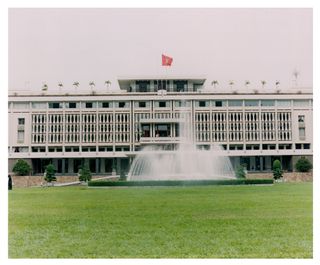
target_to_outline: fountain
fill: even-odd
[[[129,171],[127,180],[132,181],[159,180],[207,180],[230,179],[235,179],[235,176],[233,168],[229,158],[225,153],[220,145],[213,145],[210,150],[200,150],[196,147],[194,134],[192,128],[190,119],[191,117],[190,113],[184,112],[180,112],[179,133],[179,142],[176,150],[164,150],[163,147],[154,145],[144,147],[134,159],[134,160]]]

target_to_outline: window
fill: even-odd
[[[62,104],[60,103],[54,102],[50,102],[49,104],[49,108],[56,109],[62,108]]]
[[[298,122],[304,122],[305,120],[305,116],[303,115],[298,115]]]
[[[306,149],[310,149],[310,144],[303,144],[303,148]]]
[[[178,107],[190,107],[191,103],[190,105],[190,101],[175,101],[175,106]]]
[[[47,107],[47,103],[43,102],[33,102],[32,104],[32,108],[35,109],[46,109]]]
[[[261,100],[261,106],[265,107],[274,106],[275,106],[275,100]]]
[[[109,102],[102,102],[102,108],[109,108]]]
[[[20,143],[24,142],[24,131],[18,131],[18,142]]]
[[[259,106],[259,101],[257,100],[245,100],[245,105],[246,107]]]
[[[139,102],[139,108],[145,108],[146,106],[146,102]]]
[[[277,106],[280,107],[291,107],[291,101],[289,100],[277,100]]]
[[[206,101],[199,101],[199,107],[206,107]]]
[[[119,108],[125,108],[125,104],[126,106],[125,102],[119,102]]]
[[[300,140],[304,140],[305,138],[305,128],[299,128],[299,138]]]
[[[222,107],[222,101],[215,101],[215,107]]]
[[[243,106],[243,101],[241,100],[230,100],[228,101],[229,107],[236,107]]]
[[[93,108],[93,103],[91,102],[86,102],[85,105],[86,108]]]
[[[293,105],[294,103],[294,107],[309,107],[309,100],[294,100]]]
[[[295,148],[296,147],[295,149],[300,149],[302,148],[302,144],[295,144]]]
[[[29,107],[29,103],[27,102],[14,102],[13,104],[13,108],[16,109],[28,109]]]
[[[69,108],[76,108],[77,106],[76,102],[70,102],[68,105]]]
[[[160,101],[159,103],[159,107],[166,107],[166,102],[164,101]]]
[[[24,125],[25,123],[25,118],[18,118],[18,124],[20,125]]]

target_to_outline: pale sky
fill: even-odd
[[[252,88],[261,88],[261,80],[267,80],[267,87],[274,87],[275,81],[279,80],[283,89],[293,86],[293,72],[296,68],[300,74],[298,78],[298,86],[312,87],[312,9],[220,9],[208,8],[206,9],[9,9],[9,90],[40,90],[43,82],[47,83],[50,89],[57,89],[58,82],[63,82],[65,90],[71,90],[73,81],[79,81],[82,89],[88,87],[89,81],[95,81],[97,89],[103,88],[105,80],[111,80],[114,87],[118,77],[175,76],[183,77],[200,76],[206,77],[208,86],[214,80],[218,80],[220,88],[227,87],[230,80],[234,80],[236,87],[244,87],[245,80],[249,80]],[[166,68],[161,66],[161,53],[174,57],[172,67]]]

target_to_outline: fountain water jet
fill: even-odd
[[[179,143],[177,149],[172,151],[163,150],[163,147],[154,145],[144,147],[135,158],[128,174],[128,180],[138,181],[141,180],[197,180],[220,179],[234,179],[235,176],[233,168],[229,158],[225,153],[220,145],[215,145],[211,146],[211,150],[201,150],[197,149],[194,139],[195,139],[190,120],[190,114],[186,112],[181,112],[180,115],[181,120],[179,124]]]

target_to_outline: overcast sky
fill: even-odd
[[[206,78],[209,85],[212,80],[218,80],[220,88],[227,87],[230,80],[234,80],[236,87],[244,87],[244,80],[249,80],[252,87],[261,88],[261,80],[267,80],[267,87],[273,87],[276,80],[280,81],[282,87],[291,87],[293,83],[293,72],[295,68],[299,71],[298,86],[312,87],[312,9],[209,9],[9,9],[9,90],[40,90],[43,82],[48,83],[49,89],[57,89],[57,82],[63,82],[65,90],[72,89],[73,81],[79,81],[81,89],[89,87],[89,81],[95,81],[97,89],[103,89],[104,80],[111,80],[114,87],[118,77],[173,76],[185,77],[194,76],[202,76]],[[173,65],[169,68],[161,67],[161,56],[162,52],[173,57]]]

